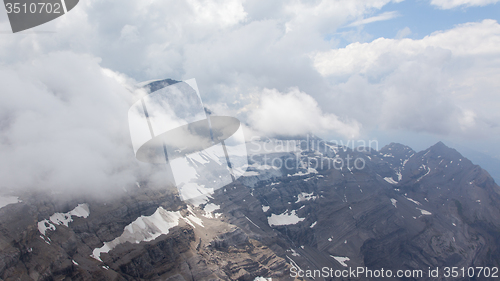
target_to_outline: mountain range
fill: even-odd
[[[325,268],[339,271],[359,267],[375,270],[409,271],[424,270],[420,278],[400,278],[395,280],[484,280],[479,277],[446,278],[443,274],[444,267],[479,267],[498,268],[500,264],[500,188],[487,172],[441,142],[419,152],[401,144],[392,143],[378,150],[366,147],[350,148],[323,141],[317,138],[277,139],[259,139],[258,144],[271,150],[249,151],[247,172],[234,182],[213,192],[206,203],[195,205],[182,201],[173,187],[158,189],[149,187],[146,180],[113,199],[79,198],[63,199],[36,193],[19,194],[17,198],[0,208],[0,279],[10,280],[270,280],[375,280],[364,275],[355,277],[304,276],[320,272]],[[428,268],[440,270],[440,277],[428,276]],[[282,150],[283,143],[294,145]]]

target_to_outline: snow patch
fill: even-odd
[[[422,215],[432,215],[432,213],[428,211],[418,208],[416,209],[420,210]]]
[[[70,222],[74,221],[73,220],[72,216],[87,218],[90,213],[89,208],[87,204],[80,204],[69,212],[65,213],[56,213],[51,216],[48,220],[46,219],[38,222],[38,229],[41,234],[45,235],[47,229],[54,231],[56,230],[56,225],[64,225],[68,227]]]
[[[291,249],[286,252],[292,252],[292,256],[299,256],[301,255],[297,253],[294,249]]]
[[[273,226],[288,225],[295,224],[304,220],[306,218],[300,218],[296,215],[295,210],[291,210],[293,211],[289,214],[287,210],[283,213],[278,215],[274,214],[271,215],[271,217],[268,217],[268,223],[271,227]]]
[[[206,204],[203,210],[204,212],[203,216],[207,218],[217,218],[221,216],[221,214],[219,213],[212,213],[216,210],[219,210],[220,208],[220,206],[212,203],[208,203],[210,204]]]
[[[296,271],[302,271],[302,270],[295,261],[286,255],[286,257],[290,260],[290,264],[291,264],[293,268],[295,268]]]
[[[188,215],[186,218],[192,222],[193,222],[202,227],[204,227],[203,222],[199,217],[192,215]],[[191,226],[195,227],[192,223]]]
[[[417,201],[407,197],[405,197],[406,199],[414,203],[414,204],[421,205],[421,203]]]
[[[182,217],[179,211],[173,212],[167,211],[160,206],[152,216],[141,216],[125,227],[123,232],[120,236],[109,242],[104,242],[103,246],[99,248],[95,248],[91,256],[95,259],[101,261],[100,256],[101,253],[106,253],[115,248],[116,246],[127,242],[137,244],[143,241],[151,241],[163,234],[168,234],[170,229],[178,225],[179,221]]]
[[[308,167],[307,172],[303,173],[305,172],[300,171],[294,174],[288,176],[300,176],[312,174],[316,174],[319,172],[315,169],[313,168],[309,168]]]
[[[418,182],[423,178],[429,174],[431,170],[430,168],[425,166],[426,165],[421,165],[425,168],[423,169],[427,169],[427,172],[422,176],[417,179],[416,182]]]
[[[314,192],[309,193],[305,193],[303,192],[297,195],[298,200],[294,203],[298,203],[304,201],[314,200],[318,197],[317,196],[313,196]]]
[[[393,206],[397,208],[397,200],[393,198],[390,199]]]
[[[347,257],[345,257],[335,256],[329,255],[333,258],[343,266],[346,267],[348,267],[348,265],[344,262],[349,261],[351,260]]]
[[[256,277],[253,281],[272,281],[272,278],[268,278],[262,277],[258,276],[260,277]]]
[[[245,177],[254,176],[258,176],[259,174],[258,172],[254,171],[246,171],[243,176]]]
[[[23,201],[19,200],[19,197],[13,196],[0,196],[0,208],[2,208],[10,204],[14,204],[22,202]]]
[[[384,180],[391,184],[397,184],[397,182],[391,177],[385,177]]]
[[[398,182],[401,181],[402,177],[402,175],[400,171],[396,172],[396,173],[398,177]]]
[[[246,219],[255,226],[260,229],[262,229],[250,219],[246,216],[245,217]]]
[[[316,221],[312,224],[311,224],[310,228],[313,228],[317,223],[317,221]]]

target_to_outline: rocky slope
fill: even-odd
[[[261,277],[292,281],[291,272],[317,270],[327,267],[337,270],[360,266],[376,269],[407,270],[452,266],[500,266],[500,190],[488,173],[441,142],[419,153],[401,144],[391,144],[378,151],[370,149],[352,149],[325,142],[315,138],[304,140],[261,140],[271,150],[254,152],[249,146],[249,167],[245,176],[223,188],[216,190],[208,203],[196,207],[181,201],[174,192],[149,189],[145,182],[114,200],[99,200],[87,198],[56,199],[38,194],[22,194],[22,203],[14,203],[0,208],[0,277],[4,280],[252,280]],[[417,280],[454,280],[424,277]],[[316,275],[315,280],[330,280]],[[289,149],[283,149],[283,143],[289,144]]]

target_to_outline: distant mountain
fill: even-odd
[[[245,175],[233,183],[215,191],[207,203],[197,206],[187,204],[171,191],[149,189],[146,182],[138,184],[113,202],[84,198],[62,201],[37,194],[19,194],[23,202],[10,204],[0,209],[0,275],[3,280],[201,280],[294,280],[293,276],[300,270],[304,273],[320,272],[324,267],[341,270],[359,266],[375,270],[423,270],[424,276],[412,280],[483,280],[479,278],[446,278],[441,274],[439,278],[428,278],[428,267],[500,267],[500,188],[487,172],[441,142],[417,153],[405,145],[391,143],[378,151],[367,148],[352,149],[328,143],[316,138],[282,140],[274,139],[261,140],[252,147],[265,145],[266,149],[257,150],[249,147],[249,166]],[[375,280],[365,276],[335,280]],[[314,280],[334,280],[327,277],[316,275]]]
[[[479,165],[484,169],[488,171],[497,184],[500,183],[500,159],[494,157],[490,155],[477,151],[476,148],[461,145],[453,145],[457,149],[466,157],[473,162]]]

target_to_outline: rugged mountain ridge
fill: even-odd
[[[303,140],[294,140],[291,150],[274,149],[249,155],[249,167],[245,176],[233,183],[216,191],[208,203],[198,206],[192,206],[181,201],[176,194],[166,190],[152,190],[144,183],[115,200],[101,201],[89,198],[79,198],[63,201],[37,194],[24,194],[22,203],[8,205],[0,209],[0,277],[4,280],[159,280],[253,280],[259,276],[278,280],[293,280],[290,269],[315,270],[325,267],[341,270],[349,267],[364,266],[375,269],[425,269],[438,266],[500,266],[500,189],[486,171],[475,165],[454,150],[440,143],[418,153],[401,144],[391,143],[378,151],[367,148],[349,148],[322,141],[316,138]],[[130,232],[133,238],[123,238],[114,248],[100,254],[100,260],[92,256],[93,251]],[[89,211],[88,217],[71,215],[74,207],[86,203]],[[146,241],[133,241],[141,229],[159,235]],[[266,139],[260,142],[275,148],[287,140]],[[158,219],[173,225],[166,234],[161,234]],[[53,222],[54,214],[61,214],[59,223]],[[39,221],[51,222],[40,228]],[[315,280],[329,279],[318,276]]]

